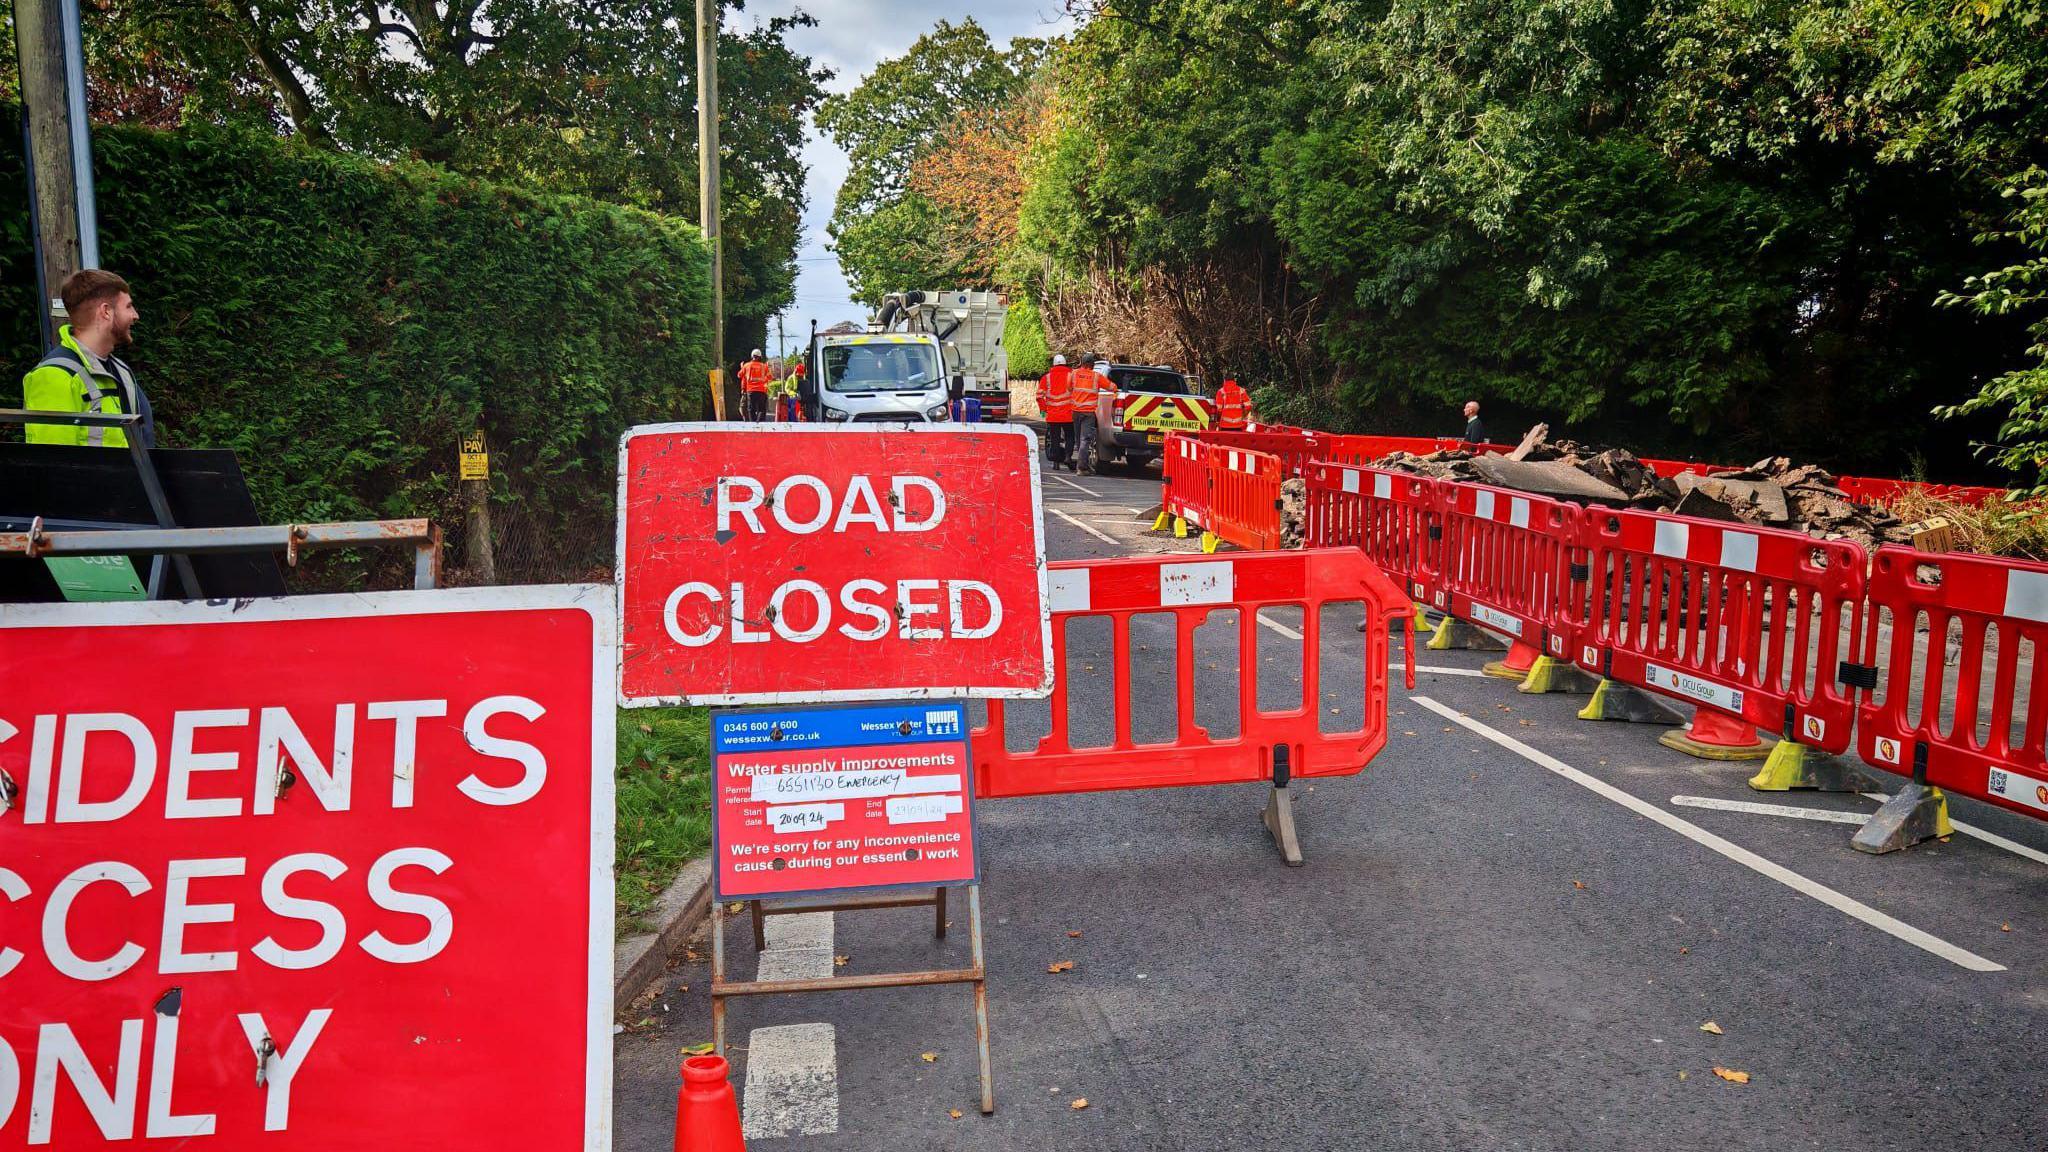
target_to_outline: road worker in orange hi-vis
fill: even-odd
[[[1246,429],[1252,414],[1251,400],[1247,391],[1240,386],[1234,378],[1226,378],[1215,396],[1218,412],[1219,429],[1230,431],[1241,431]]]
[[[769,420],[769,391],[774,379],[774,372],[765,359],[763,349],[754,349],[748,362],[742,365],[739,372],[739,378],[744,394],[744,419],[749,422],[765,422]]]
[[[1103,373],[1108,362],[1099,360],[1093,368],[1084,361],[1083,366],[1074,369],[1071,375],[1072,407],[1072,433],[1075,445],[1074,469],[1077,474],[1093,474],[1097,449],[1098,423],[1097,398],[1110,387]]]
[[[1074,450],[1073,423],[1074,416],[1072,382],[1073,369],[1068,366],[1065,355],[1055,355],[1052,367],[1038,381],[1037,402],[1047,426],[1046,462],[1055,468],[1067,465]]]

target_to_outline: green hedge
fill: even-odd
[[[387,167],[250,132],[210,129],[163,132],[118,128],[94,136],[103,265],[130,278],[142,316],[129,357],[152,395],[166,445],[235,449],[264,518],[284,521],[429,515],[442,524],[459,565],[463,510],[453,475],[458,434],[480,426],[490,438],[500,581],[585,577],[610,560],[616,438],[630,423],[695,417],[702,409],[709,358],[709,259],[696,228],[674,219],[598,202],[488,184],[416,164]],[[0,218],[11,221],[0,266],[0,334],[15,377],[39,357],[20,137],[0,132]],[[360,582],[375,561],[365,557],[325,571],[321,584]]]
[[[1035,303],[1029,299],[1020,297],[1006,312],[1004,338],[1010,374],[1014,379],[1037,379],[1051,367],[1051,354],[1041,315]]]

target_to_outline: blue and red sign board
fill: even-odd
[[[715,714],[712,720],[714,889],[718,899],[761,899],[901,887],[935,887],[979,882],[972,810],[973,791],[965,705],[956,701],[920,701],[894,704],[734,711]]]

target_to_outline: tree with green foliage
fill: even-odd
[[[279,124],[307,143],[386,160],[413,158],[476,177],[591,197],[695,219],[698,195],[693,0],[404,0],[372,4],[323,0],[200,0],[177,4],[111,0],[88,22],[99,109],[170,103],[186,121]],[[816,21],[801,12],[720,37],[723,208],[726,239],[726,297],[731,320],[755,330],[792,300],[805,173],[801,157],[805,121],[831,74],[788,46],[787,35]]]
[[[967,118],[999,109],[1022,94],[1049,48],[1045,41],[1019,38],[1006,50],[997,49],[981,26],[971,18],[958,24],[942,21],[900,57],[884,61],[851,92],[826,98],[817,112],[818,127],[849,155],[849,173],[838,195],[829,235],[857,298],[874,306],[889,292],[915,287],[950,286],[964,282],[967,271],[943,235],[948,226],[930,200],[912,187],[913,170]]]

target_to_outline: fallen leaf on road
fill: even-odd
[[[686,1055],[706,1055],[711,1053],[713,1049],[712,1043],[706,1042],[700,1044],[685,1046],[680,1051]]]
[[[2001,924],[2001,931],[2008,933],[2012,931],[2011,924],[2008,922]]]
[[[842,967],[847,965],[850,961],[850,956],[844,955],[834,955],[833,962],[835,967]]]
[[[935,1063],[939,1057],[936,1052],[923,1052],[920,1057],[925,1063]]]
[[[1574,879],[1573,884],[1575,889],[1584,890],[1588,887],[1582,882]]]
[[[1715,1066],[1713,1071],[1717,1076],[1727,1081],[1738,1084],[1747,1084],[1750,1080],[1750,1075],[1746,1072]]]
[[[1677,1075],[1679,1080],[1683,1081],[1688,1079],[1689,1073],[1685,1070],[1680,1070]]]
[[[1054,974],[1062,973],[1072,970],[1075,964],[1072,960],[1054,962],[1049,965],[1047,971]]]
[[[1090,1105],[1086,1097],[1073,1100],[1070,1105],[1070,1109],[1077,1111],[1085,1109]]]
[[[1681,947],[1680,952],[1682,955],[1689,954],[1689,947]]]
[[[958,1109],[953,1109],[949,1111],[949,1115],[951,1118],[956,1120],[962,1118],[963,1112]]]
[[[1724,1035],[1724,1030],[1716,1022],[1709,1020],[1700,1026],[1700,1031],[1715,1035]]]
[[[1066,933],[1069,938],[1081,938],[1083,935],[1082,931],[1076,930],[1070,930]]]
[[[745,907],[744,903],[736,901],[728,904],[728,912],[736,914],[744,911]]]
[[[1412,737],[1417,735],[1416,731],[1408,730],[1403,732],[1403,735],[1406,736]]]

